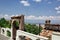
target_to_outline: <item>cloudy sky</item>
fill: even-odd
[[[60,0],[0,0],[0,18],[5,17],[6,19],[10,19],[11,16],[17,16],[23,14],[25,15],[25,20],[26,22],[37,23],[43,22],[43,21],[48,19],[52,20],[52,24],[53,22],[56,23],[60,23]]]

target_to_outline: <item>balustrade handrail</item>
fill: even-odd
[[[10,37],[6,35],[8,35],[7,32],[8,31],[12,33],[12,30],[9,28],[3,28],[2,26],[1,30],[1,34],[5,36],[10,38]],[[4,29],[4,34],[3,32]]]
[[[48,40],[48,38],[37,35],[26,32],[21,30],[17,30],[18,36],[19,34],[19,32],[27,35],[32,36],[37,38],[44,39]]]

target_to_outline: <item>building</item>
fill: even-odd
[[[52,33],[55,32],[60,32],[60,24],[51,24],[51,21],[50,20],[46,20],[44,26],[45,24],[45,26],[40,34],[40,36],[48,37],[49,39],[50,40],[52,39]]]
[[[60,32],[60,24],[51,24],[51,21],[50,20],[46,20],[45,23],[45,29],[48,30],[56,31]]]

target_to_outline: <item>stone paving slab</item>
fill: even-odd
[[[9,40],[9,38],[4,36],[0,34],[0,40]]]

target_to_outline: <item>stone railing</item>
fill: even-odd
[[[23,36],[29,37],[30,39],[35,40],[48,40],[48,38],[37,35],[36,35],[26,32],[19,30],[17,30],[17,33],[16,40],[21,40],[22,35]],[[23,40],[24,38],[25,37],[22,38]]]
[[[16,40],[21,40],[21,38],[19,37],[23,36],[28,37],[33,40],[48,40],[48,38],[37,35],[32,34],[27,32],[25,32],[21,30],[17,30],[16,35]],[[5,36],[11,38],[8,40],[12,40],[12,27],[11,29],[7,28],[1,28],[1,34]],[[11,34],[11,36],[9,36],[11,37],[7,36],[7,32],[8,30]],[[24,40],[24,37],[23,38]]]
[[[11,37],[12,39],[12,29],[8,28],[1,28],[1,34],[7,37]]]
[[[60,40],[60,32],[53,32],[52,35],[52,40]]]

